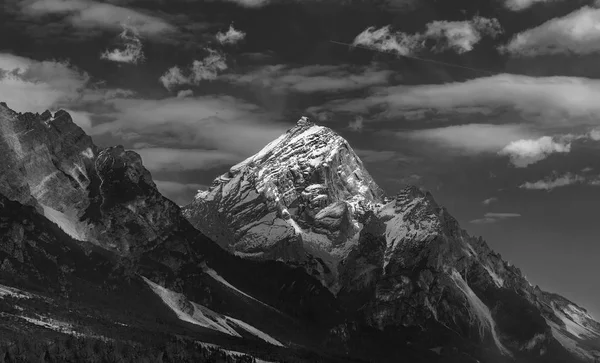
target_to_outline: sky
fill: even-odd
[[[597,213],[600,191],[600,2],[575,0],[29,0],[1,0],[0,7],[0,99],[18,112],[69,111],[75,120],[101,147],[120,144],[139,153],[162,193],[182,206],[232,165],[251,155],[291,127],[303,114],[339,133],[349,141],[379,185],[391,196],[410,183],[427,189],[472,235],[484,237],[492,248],[521,269],[531,283],[571,298],[600,319],[600,293],[596,276],[600,275],[600,225]]]

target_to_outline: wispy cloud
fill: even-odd
[[[597,31],[600,24],[600,9],[586,6],[563,17],[552,19],[534,28],[526,30],[514,36],[513,38],[507,45],[500,47],[500,50],[515,56],[533,56],[549,54],[590,54],[600,52],[600,32]]]
[[[470,223],[477,224],[486,224],[495,223],[499,221],[521,217],[521,214],[515,213],[486,213],[483,218],[472,220],[471,219]]]
[[[232,44],[230,45],[236,44],[243,40],[246,36],[246,33],[240,30],[235,29],[232,24],[229,28],[227,32],[218,32],[215,37],[221,44]]]
[[[563,0],[505,0],[504,3],[506,8],[507,8],[514,11],[521,11],[529,8],[534,5],[538,4],[551,3],[561,1]]]
[[[383,109],[387,117],[399,117],[410,111],[429,110],[452,112],[465,108],[482,107],[488,108],[511,107],[532,119],[544,123],[560,123],[564,125],[567,119],[571,125],[579,122],[600,123],[600,105],[597,101],[600,97],[600,80],[576,77],[555,76],[551,77],[533,77],[509,74],[478,78],[462,82],[428,85],[402,85],[372,89],[370,96],[357,98],[341,99],[328,102],[318,108],[336,112],[365,113]]]
[[[382,51],[391,51],[403,55],[410,55],[425,50],[440,52],[452,50],[458,53],[470,52],[476,44],[485,36],[496,37],[503,31],[497,19],[492,19],[476,16],[470,21],[434,21],[426,25],[426,30],[421,33],[410,34],[392,31],[390,25],[381,28],[369,27],[355,37],[353,44],[364,46]]]
[[[187,75],[177,66],[172,67],[161,76],[159,80],[167,90],[172,90],[175,86],[182,85],[197,85],[201,82],[206,80],[211,81],[216,79],[220,71],[224,71],[228,68],[225,55],[218,51],[210,48],[208,50],[209,54],[201,60],[195,60],[189,68],[189,71]]]
[[[393,74],[391,70],[381,70],[374,67],[354,67],[346,65],[315,65],[299,67],[292,67],[280,64],[261,67],[244,74],[230,74],[219,77],[229,82],[241,85],[252,85],[271,89],[278,92],[285,91],[292,91],[304,93],[349,91],[388,83]]]
[[[154,36],[175,31],[175,27],[161,18],[146,14],[140,11],[124,7],[92,0],[27,0],[21,2],[21,10],[26,16],[39,17],[48,14],[61,14],[65,16],[64,20],[76,27],[81,28],[91,28],[120,29],[122,23],[127,23],[137,29],[141,33],[150,36]]]
[[[354,120],[350,121],[348,126],[350,130],[357,132],[359,132],[363,130],[364,126],[364,119],[363,117],[359,115]]]
[[[124,46],[124,48],[116,48],[111,51],[107,50],[101,54],[101,58],[116,62],[136,64],[144,61],[145,58],[142,47],[142,43],[139,37],[138,31],[133,27],[123,23],[123,31],[118,35]]]
[[[143,148],[132,150],[141,155],[145,167],[152,171],[165,171],[170,172],[174,171],[195,170],[206,170],[223,165],[232,165],[240,161],[240,156],[235,154],[216,150],[192,149],[158,148]]]
[[[177,93],[177,97],[179,98],[183,98],[193,96],[193,91],[189,89],[185,90],[182,90]]]
[[[508,156],[512,164],[517,167],[522,168],[545,159],[552,154],[557,153],[569,153],[571,150],[571,143],[566,140],[562,140],[548,136],[544,136],[537,139],[523,139],[512,142],[502,149],[498,154],[501,155]]]
[[[252,8],[256,8],[264,6],[270,3],[272,1],[270,0],[221,0],[224,1],[235,3],[243,7]]]
[[[498,125],[490,124],[468,124],[429,129],[424,129],[407,132],[398,133],[398,137],[407,137],[416,140],[434,143],[440,146],[452,149],[458,152],[463,153],[474,154],[487,152],[494,153],[499,151],[508,144],[531,134],[523,125],[515,124]]]
[[[173,97],[157,100],[149,100],[136,98],[118,99],[107,101],[110,111],[101,115],[105,118],[113,120],[95,126],[91,131],[92,136],[106,134],[125,138],[131,143],[144,141],[157,147],[181,149],[188,148],[197,148],[199,144],[204,148],[238,156],[241,160],[260,150],[265,145],[285,132],[288,127],[272,121],[274,117],[256,105],[230,96],[205,96],[201,97]],[[238,141],[243,134],[243,142]]]
[[[489,205],[498,201],[498,198],[494,197],[492,197],[487,199],[486,199],[482,201],[482,204],[485,205]]]
[[[537,190],[544,190],[549,191],[558,188],[586,182],[588,179],[583,176],[571,173],[566,173],[562,175],[554,174],[544,179],[533,182],[526,182],[518,187],[522,189]],[[594,180],[589,180],[592,182]]]

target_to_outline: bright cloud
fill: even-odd
[[[26,0],[21,2],[21,11],[26,15],[36,17],[48,14],[63,14],[68,22],[74,26],[80,28],[91,28],[120,29],[122,24],[126,23],[136,28],[142,34],[152,36],[175,31],[175,27],[164,20],[157,17],[145,14],[139,11],[111,4],[90,0]]]
[[[434,21],[426,25],[426,29],[423,33],[409,34],[402,32],[393,32],[389,25],[381,28],[369,27],[355,37],[353,44],[364,46],[382,51],[391,51],[403,55],[409,55],[427,49],[437,52],[452,50],[458,53],[470,52],[476,44],[485,36],[496,37],[503,31],[497,20],[477,16],[469,21]],[[430,48],[429,43],[434,43]]]
[[[19,112],[42,112],[48,109],[54,109],[68,104],[81,96],[82,91],[89,81],[89,75],[77,69],[65,61],[37,61],[0,52],[0,99],[7,103],[9,107]]]
[[[524,139],[512,142],[502,149],[499,153],[499,155],[509,156],[511,162],[514,166],[522,168],[545,159],[550,155],[556,153],[569,153],[571,149],[571,142],[560,140],[556,140],[548,136],[544,136],[537,139]]]
[[[124,43],[124,49],[117,48],[110,51],[108,50],[101,54],[101,58],[116,62],[136,64],[144,61],[144,56],[142,48],[142,43],[139,37],[138,31],[134,28],[124,24],[123,26],[123,30],[119,35],[120,40]]]
[[[298,67],[291,67],[284,65],[268,65],[244,74],[230,74],[219,77],[229,82],[242,85],[253,85],[268,88],[275,91],[292,91],[304,93],[349,91],[388,83],[393,74],[391,70],[379,70],[373,67],[357,67],[330,65],[317,65]]]
[[[241,41],[246,37],[246,33],[242,31],[235,29],[231,24],[227,32],[218,32],[216,35],[216,39],[222,44],[236,44]]]
[[[518,187],[522,189],[539,190],[544,190],[548,191],[557,188],[585,182],[587,180],[582,176],[570,173],[567,173],[559,176],[555,174],[544,179],[533,182],[526,182]]]
[[[590,54],[600,52],[600,9],[586,6],[563,17],[552,19],[534,28],[522,32],[514,36],[512,40],[506,45],[499,48],[503,51],[515,56],[533,56],[549,54]]]
[[[184,75],[183,71],[177,66],[171,68],[159,78],[160,81],[167,90],[171,90],[174,87],[180,85],[197,85],[202,81],[206,80],[211,81],[217,79],[218,72],[228,69],[224,55],[218,51],[211,49],[206,49],[210,52],[203,60],[195,60],[192,64],[189,69],[188,75]]]

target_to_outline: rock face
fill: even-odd
[[[228,250],[246,258],[283,260],[292,265],[299,265],[329,288],[349,311],[356,311],[358,321],[380,331],[392,331],[410,328],[415,341],[428,349],[453,340],[455,336],[480,339],[487,348],[478,355],[493,361],[560,361],[571,359],[590,361],[598,353],[600,326],[584,311],[565,299],[545,293],[528,283],[519,269],[507,263],[481,239],[469,236],[446,210],[438,205],[430,194],[414,187],[408,187],[393,198],[386,197],[346,141],[330,129],[315,125],[302,118],[295,127],[254,155],[215,180],[209,190],[200,192],[192,203],[183,209],[184,216],[195,226]],[[333,330],[333,335],[343,335],[348,342],[354,331],[345,324]]]
[[[151,245],[157,236],[157,230],[163,232],[172,226],[179,212],[178,207],[160,195],[147,170],[143,167],[140,156],[121,147],[113,147],[101,150],[93,144],[92,140],[73,121],[67,112],[59,111],[54,114],[48,111],[40,115],[30,113],[18,114],[2,104],[0,108],[0,151],[4,157],[0,160],[0,193],[15,201],[32,206],[58,225],[75,239],[88,241],[121,253],[129,253],[132,246],[140,248]],[[124,233],[123,228],[135,233]]]
[[[197,198],[182,211],[191,223],[226,249],[240,256],[261,259],[279,259],[304,266],[310,273],[317,276],[327,285],[336,288],[339,262],[344,259],[358,241],[361,215],[382,201],[382,191],[373,180],[346,140],[327,128],[315,125],[303,118],[296,127],[268,145],[259,153],[232,167],[228,173],[217,178],[209,190],[198,194]]]

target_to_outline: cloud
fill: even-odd
[[[468,124],[466,125],[458,125],[438,128],[418,130],[398,133],[398,137],[406,137],[419,141],[432,142],[457,151],[473,154],[488,152],[497,152],[511,142],[522,139],[526,135],[531,133],[521,125],[511,124],[502,125],[484,124]]]
[[[482,201],[482,204],[485,205],[489,205],[498,201],[498,198],[494,197],[492,197],[487,199],[486,199]]]
[[[340,99],[324,104],[318,108],[338,112],[367,113],[375,109],[385,109],[385,115],[389,117],[403,116],[407,111],[428,110],[454,112],[462,108],[483,107],[492,108],[509,106],[526,115],[544,115],[537,120],[545,123],[558,122],[564,125],[566,120],[572,125],[577,122],[576,117],[588,119],[579,121],[598,124],[600,119],[600,80],[576,77],[533,77],[509,74],[502,74],[494,76],[477,78],[462,82],[427,85],[402,85],[372,89],[370,96],[350,99]]]
[[[219,72],[227,69],[226,59],[224,55],[218,51],[208,48],[209,53],[203,60],[195,60],[189,68],[189,73],[187,76],[183,74],[182,70],[176,66],[171,68],[160,77],[159,80],[167,90],[172,90],[173,87],[179,85],[196,85],[205,80],[211,81],[216,79]]]
[[[88,74],[74,67],[65,61],[50,60],[46,61],[37,61],[0,52],[0,99],[8,104],[8,106],[18,112],[42,112],[48,109],[55,110],[68,104],[82,96],[82,91],[88,83],[90,78]]]
[[[535,4],[546,3],[555,2],[559,0],[505,0],[504,4],[506,8],[507,8],[514,11],[521,11],[526,9],[529,8]]]
[[[571,143],[564,140],[556,140],[549,136],[544,136],[537,139],[523,139],[512,142],[502,149],[498,154],[500,155],[509,156],[511,163],[517,167],[522,168],[545,159],[550,155],[556,153],[569,153],[571,149]]]
[[[124,49],[117,48],[110,51],[107,50],[101,54],[101,59],[105,59],[116,62],[136,64],[144,61],[145,57],[142,48],[142,43],[139,37],[138,31],[134,28],[123,23],[123,30],[119,35],[119,37],[125,45]]]
[[[26,15],[33,17],[40,17],[47,14],[58,14],[65,15],[65,20],[75,27],[84,28],[120,29],[122,23],[127,23],[135,28],[142,34],[153,36],[175,31],[175,27],[164,20],[154,16],[145,14],[140,11],[111,4],[103,3],[91,0],[26,0],[21,2],[21,11]]]
[[[468,223],[479,224],[489,224],[508,219],[521,217],[521,214],[515,213],[486,213],[483,218],[472,220]]]
[[[598,29],[600,26],[600,9],[586,6],[563,17],[552,19],[534,28],[526,30],[515,35],[511,41],[506,45],[499,48],[502,51],[510,54],[514,56],[520,56],[527,57],[551,54],[577,54],[582,55],[596,53],[600,52],[600,33]]]
[[[238,30],[236,30],[231,24],[227,32],[223,33],[224,32],[218,32],[216,35],[216,39],[222,44],[236,44],[241,41],[246,37],[246,33],[242,31]]]
[[[182,149],[200,147],[239,156],[240,160],[257,152],[271,141],[287,131],[288,127],[272,121],[274,116],[254,104],[229,96],[204,96],[202,97],[187,97],[183,98],[173,97],[157,100],[133,98],[122,98],[106,101],[110,111],[102,114],[103,118],[114,120],[92,127],[91,136],[107,134],[123,138],[132,143],[144,141],[157,147]]]
[[[264,6],[270,3],[272,1],[268,0],[223,0],[230,2],[235,3],[243,7],[252,8],[256,8]]]
[[[434,21],[426,25],[426,30],[421,33],[409,34],[402,32],[392,32],[389,25],[378,29],[371,26],[355,37],[353,44],[363,46],[382,51],[393,52],[402,55],[410,55],[428,49],[435,52],[440,52],[452,50],[460,54],[471,51],[476,44],[485,36],[496,37],[503,32],[498,19],[490,19],[477,16],[469,21]]]
[[[600,141],[600,129],[594,129],[589,132],[589,138],[594,141]]]
[[[362,116],[358,116],[352,121],[350,121],[348,126],[352,131],[359,132],[363,130],[364,124],[364,120]]]
[[[219,78],[235,84],[242,85],[254,85],[270,89],[277,92],[292,91],[303,93],[322,92],[335,92],[355,90],[377,85],[387,84],[394,73],[389,70],[379,70],[374,67],[354,67],[346,65],[315,65],[299,67],[292,67],[280,64],[264,66],[245,74],[227,74]]]
[[[151,171],[166,171],[171,172],[175,171],[196,170],[206,170],[225,165],[232,165],[242,160],[239,155],[216,150],[192,149],[153,148],[152,148],[144,148],[132,150],[141,155],[145,167]]]
[[[586,181],[585,177],[575,174],[570,173],[566,173],[560,176],[555,174],[544,179],[533,182],[526,182],[518,187],[522,189],[537,190],[544,190],[549,191],[556,188],[563,187],[579,183],[582,183]]]
[[[172,181],[158,180],[154,180],[159,192],[176,203],[181,206],[186,205],[190,203],[194,195],[200,190],[205,190],[209,187],[201,184],[193,183],[183,183]]]
[[[177,93],[177,97],[179,98],[183,98],[193,96],[193,91],[189,89],[185,90],[182,90]]]

